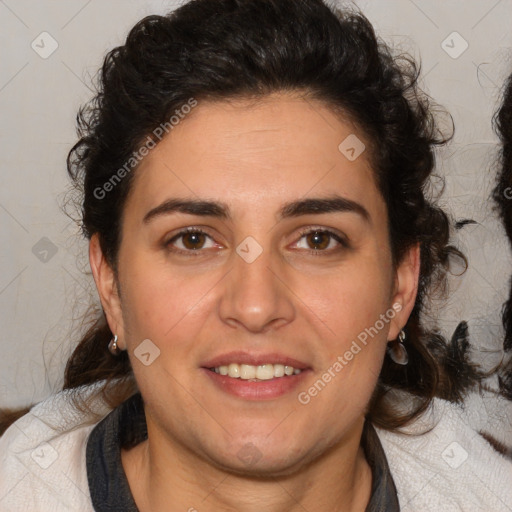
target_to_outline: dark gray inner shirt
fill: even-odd
[[[87,476],[93,507],[96,512],[139,512],[129,486],[121,461],[121,448],[128,449],[147,439],[147,429],[143,401],[140,393],[136,393],[111,412],[93,428],[87,440],[86,455]],[[363,430],[361,443],[372,472],[371,498],[365,512],[400,512],[396,488],[382,446],[375,430],[370,422],[366,421]]]

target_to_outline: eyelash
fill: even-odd
[[[327,235],[332,239],[339,243],[340,247],[337,249],[324,250],[314,249],[305,249],[308,253],[314,256],[327,256],[331,254],[350,247],[346,239],[342,236],[328,229],[317,227],[310,228],[312,227],[301,230],[299,240],[300,240],[306,235],[314,233],[319,233]],[[186,250],[171,248],[172,243],[187,234],[195,233],[198,234],[203,234],[211,239],[210,235],[206,232],[198,228],[190,227],[181,231],[164,243],[165,248],[175,253],[196,257],[201,255],[204,251],[200,249],[196,250]]]

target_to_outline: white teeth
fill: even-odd
[[[240,365],[240,378],[245,380],[252,379],[256,378],[256,367],[254,366],[249,365],[245,364],[241,364],[243,365]]]
[[[229,377],[235,378],[239,378],[240,376],[240,367],[238,364],[234,363],[233,363],[228,366],[228,373]]]
[[[227,366],[225,365],[214,368],[215,373],[222,375],[226,375],[233,378],[240,378],[243,380],[268,380],[285,376],[298,375],[302,370],[293,367],[280,364],[265,364],[256,366],[244,364],[231,363]]]
[[[274,365],[270,364],[264,364],[266,365],[261,365],[257,366],[256,375],[255,377],[260,380],[268,380],[274,378]]]
[[[284,367],[285,369],[284,365],[280,364],[275,364],[274,367],[274,376],[277,377],[283,377],[285,374]]]

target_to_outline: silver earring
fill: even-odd
[[[396,364],[403,365],[407,365],[409,360],[407,351],[403,343],[405,340],[405,333],[403,329],[399,333],[397,341],[396,339],[388,345],[387,351],[389,356]]]
[[[118,356],[122,351],[117,345],[118,337],[119,336],[115,335],[114,336],[110,341],[108,345],[109,350],[114,356]]]

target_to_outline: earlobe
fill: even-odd
[[[391,324],[388,336],[388,340],[393,340],[397,338],[400,331],[406,323],[413,309],[417,297],[420,269],[420,242],[409,248],[399,264],[396,273],[394,295],[392,301],[392,305],[401,305],[394,310],[399,310],[391,322]]]
[[[101,248],[98,235],[94,234],[90,239],[89,248],[89,259],[90,265],[102,306],[112,333],[117,334],[120,340],[124,340],[122,316],[117,284],[114,272],[106,260]]]

